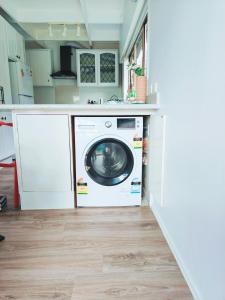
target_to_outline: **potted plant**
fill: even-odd
[[[129,70],[134,72],[135,74],[135,90],[133,90],[129,93],[128,97],[131,99],[132,103],[144,103],[146,102],[147,86],[147,78],[144,74],[144,69],[136,64],[137,63],[131,63],[128,67]]]

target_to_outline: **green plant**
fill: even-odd
[[[132,63],[128,65],[128,69],[132,71],[134,71],[137,76],[144,76],[144,69],[136,64],[137,63]]]

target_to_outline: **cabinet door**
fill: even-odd
[[[15,153],[14,147],[13,132],[13,128],[11,127],[4,126],[0,126],[0,161],[5,159],[11,156]],[[4,121],[5,122],[12,122],[12,117],[11,113],[0,113],[0,120]]]
[[[118,86],[118,52],[115,50],[102,50],[104,51],[99,51],[99,62],[98,77],[99,86]]]
[[[7,21],[6,24],[6,31],[7,41],[8,53],[8,57],[13,60],[17,60],[17,32]]]
[[[7,104],[11,104],[12,102],[11,92],[10,83],[9,67],[8,60],[8,55],[6,39],[6,22],[0,15],[0,87],[1,85],[4,89],[4,93],[5,103]]]
[[[97,55],[96,51],[79,51],[78,49],[77,54],[77,61],[78,65],[77,68],[78,82],[78,86],[96,86],[97,84]]]
[[[72,170],[70,146],[70,138],[69,119],[68,115],[17,115],[17,124],[19,148],[22,192],[66,192],[72,190]]]
[[[24,38],[17,32],[17,57],[21,62],[25,63],[25,47]]]
[[[149,179],[150,193],[151,205],[155,205],[155,204],[159,205],[164,206],[163,190],[164,186],[164,172],[165,150],[165,145],[166,123],[166,116],[152,115],[150,118],[150,158]]]
[[[33,76],[33,85],[36,86],[53,86],[53,81],[51,76],[52,72],[52,61],[51,50],[47,49],[37,49],[33,50],[28,50],[29,62]]]

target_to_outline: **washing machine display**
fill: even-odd
[[[75,127],[75,141],[76,175],[76,199],[78,207],[94,207],[117,206],[128,206],[141,205],[142,179],[142,158],[143,124],[143,117],[137,116],[128,117],[120,116],[118,117],[113,116],[109,117],[76,117],[74,121]]]
[[[119,140],[110,138],[106,138],[99,141],[94,144],[88,151],[86,155],[86,169],[89,176],[97,183],[106,186],[113,186],[121,183],[129,177],[132,171],[134,163],[133,155],[130,149],[126,144]]]

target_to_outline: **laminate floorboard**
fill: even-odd
[[[0,232],[6,236],[6,240],[0,244],[0,299],[45,299],[106,300],[111,299],[136,300],[189,300],[193,299],[170,250],[150,209],[146,207],[132,207],[130,208],[88,209],[45,211],[10,211],[0,216]]]
[[[146,207],[131,207],[129,208],[91,208],[72,210],[23,211],[8,211],[0,216],[0,233],[6,235],[6,240],[0,243],[0,299],[47,300],[55,299],[64,300],[140,300],[194,300],[172,254],[150,209]],[[10,179],[6,177],[6,185],[5,192],[10,191]]]

